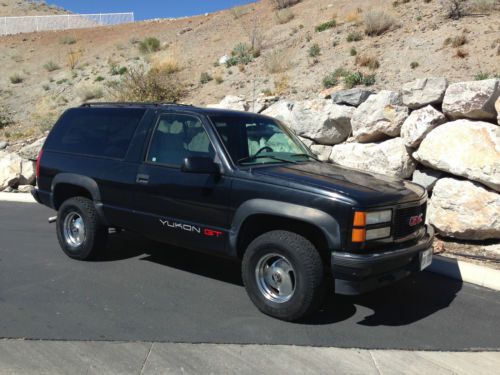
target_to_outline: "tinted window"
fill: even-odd
[[[157,127],[154,132],[147,158],[148,162],[180,167],[184,159],[189,156],[214,157],[214,151],[210,143],[209,138],[202,125],[201,121],[197,118],[193,116],[180,114],[168,114],[160,117]]]
[[[51,150],[96,156],[115,158],[124,158],[133,135],[141,119],[146,109],[105,108],[76,108],[66,112],[52,132],[47,142],[46,148]]]

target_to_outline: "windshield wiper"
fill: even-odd
[[[316,161],[321,161],[318,158],[309,154],[303,153],[296,153],[298,154],[293,154],[290,156],[295,156],[300,157],[302,156],[310,158]]]
[[[296,162],[291,160],[283,159],[275,156],[265,155],[252,155],[254,156],[250,156],[237,160],[238,164],[243,163],[248,161],[252,161],[261,158],[268,158],[274,160],[281,161],[279,162],[293,163],[295,164]]]

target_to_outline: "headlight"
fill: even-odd
[[[376,239],[385,238],[390,236],[391,228],[389,227],[384,227],[382,228],[370,229],[366,230],[366,234],[365,238],[367,241]]]
[[[393,221],[392,220],[392,210],[386,210],[382,211],[378,211],[368,212],[366,214],[366,225],[370,225],[384,223]]]

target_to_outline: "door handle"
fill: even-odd
[[[148,184],[149,180],[149,175],[145,174],[138,174],[136,178],[136,182],[142,184]]]

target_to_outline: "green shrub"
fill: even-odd
[[[122,75],[126,73],[128,69],[127,67],[119,67],[116,65],[112,65],[110,70],[110,74],[113,75]]]
[[[343,76],[343,81],[346,88],[352,88],[357,85],[361,84],[363,81],[363,77],[362,73],[358,72],[349,72]]]
[[[60,66],[55,63],[52,61],[48,61],[47,63],[43,65],[44,68],[49,72],[51,72],[60,69]]]
[[[336,26],[336,21],[334,18],[333,20],[326,22],[316,26],[315,28],[316,32],[322,32],[326,30],[330,29]]]
[[[105,80],[106,79],[102,76],[98,76],[95,78],[95,82],[100,82]]]
[[[477,73],[474,77],[474,78],[476,81],[485,80],[489,78],[489,74],[485,72],[481,72]]]
[[[413,61],[410,65],[411,69],[417,69],[415,68],[419,67],[419,63],[414,61],[414,63]]]
[[[0,105],[0,129],[2,129],[7,126],[13,124],[14,122],[11,110],[7,107],[2,105]]]
[[[357,54],[357,50],[353,47],[352,49],[351,47],[350,54],[352,56],[356,56]]]
[[[314,58],[315,57],[319,56],[321,52],[321,50],[320,46],[316,43],[309,48],[308,53],[309,56]]]
[[[346,88],[353,88],[354,86],[362,84],[366,86],[370,86],[375,84],[375,74],[365,75],[360,72],[354,72],[348,71],[342,68],[338,68],[333,72],[324,77],[323,82],[323,87],[328,88],[336,86],[342,78],[343,83]]]
[[[362,34],[359,32],[352,32],[348,34],[347,39],[348,42],[361,41],[363,38]]]
[[[159,51],[160,49],[160,40],[154,37],[148,37],[143,40],[143,41],[139,42],[139,51],[144,54],[147,54]]]
[[[11,83],[13,84],[17,84],[22,83],[24,79],[21,75],[16,73],[16,74],[13,75],[9,77]]]
[[[364,84],[366,86],[371,86],[375,84],[376,80],[376,76],[375,74],[372,74],[368,75],[363,75],[362,84]]]
[[[246,65],[253,61],[254,57],[256,51],[253,51],[250,46],[245,43],[238,43],[233,49],[231,53],[232,57],[231,57],[226,61],[226,65],[228,68],[235,65]]]
[[[61,44],[70,45],[76,44],[77,40],[75,37],[70,36],[66,36],[61,39]]]
[[[213,80],[213,77],[208,73],[206,72],[202,72],[200,76],[200,82],[201,84],[205,84]]]

